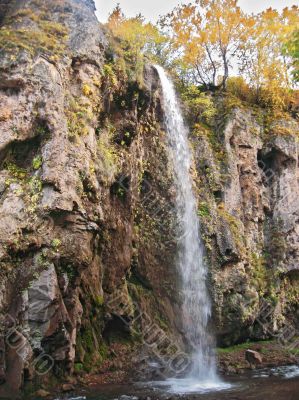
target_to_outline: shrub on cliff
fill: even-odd
[[[142,79],[144,63],[146,59],[152,62],[156,62],[162,50],[163,46],[166,42],[166,38],[160,34],[159,30],[152,24],[145,21],[142,15],[140,14],[132,18],[126,18],[119,6],[117,6],[110,15],[107,24],[108,31],[110,34],[113,51],[118,61],[123,67],[127,74],[129,79],[141,81]]]

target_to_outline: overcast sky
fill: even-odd
[[[106,22],[108,15],[119,2],[126,16],[134,16],[139,13],[140,13],[150,20],[155,21],[158,19],[159,15],[163,15],[172,10],[177,5],[181,3],[189,3],[189,1],[175,0],[95,0],[97,8],[97,13],[98,17],[101,22]],[[295,0],[239,0],[239,4],[246,12],[258,12],[270,7],[278,9],[281,9],[287,6],[299,5],[299,2]]]

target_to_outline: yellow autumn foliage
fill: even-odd
[[[141,15],[131,18],[126,18],[118,5],[110,15],[107,24],[107,26],[112,35],[112,41],[114,38],[114,50],[119,58],[120,58],[126,63],[131,65],[127,72],[134,72],[137,78],[142,75],[144,62],[144,57],[154,62],[155,56],[159,51],[159,47],[163,45],[166,39],[162,36],[157,28],[153,24],[146,22]]]
[[[241,99],[247,99],[265,106],[282,109],[287,109],[293,95],[293,85],[292,76],[296,79],[298,67],[298,45],[294,38],[299,26],[299,10],[297,6],[284,9],[280,12],[274,9],[270,8],[258,14],[247,15],[238,5],[238,0],[196,0],[191,3],[179,5],[160,21],[162,29],[169,33],[173,60],[173,66],[181,78],[192,84],[200,85],[206,90],[215,90],[221,88],[238,93]],[[235,76],[238,72],[244,79],[228,81],[232,72]]]

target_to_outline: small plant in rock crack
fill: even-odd
[[[36,170],[40,169],[43,163],[43,160],[41,156],[37,156],[33,159],[32,164],[32,166],[34,170]]]
[[[58,238],[54,238],[51,243],[52,248],[54,249],[58,249],[60,247],[61,243],[61,242]]]

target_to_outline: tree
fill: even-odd
[[[117,6],[110,15],[108,21],[107,26],[114,38],[114,49],[116,52],[117,56],[124,60],[127,64],[130,64],[130,69],[135,71],[139,76],[142,72],[145,57],[152,62],[156,62],[157,59],[166,40],[160,33],[157,27],[150,23],[145,21],[144,17],[140,14],[132,18],[126,18],[118,4]]]
[[[276,10],[270,8],[259,14],[254,17],[254,23],[248,32],[247,41],[243,44],[239,53],[240,72],[246,77],[250,84],[255,89],[256,95],[256,101],[261,101],[267,104],[282,107],[288,96],[289,90],[292,86],[291,77],[292,64],[291,59],[284,50],[286,44],[294,32],[299,23],[298,7],[294,6],[291,8],[286,8],[280,13]]]
[[[294,79],[295,82],[299,82],[299,30],[296,30],[293,34],[290,39],[285,45],[284,50],[284,54],[287,56],[291,57],[292,61],[292,63],[293,71],[292,71]]]
[[[245,15],[237,4],[237,0],[198,0],[187,5],[181,5],[177,7],[169,14],[161,20],[161,25],[168,30],[171,36],[173,48],[176,56],[181,56],[182,63],[190,69],[194,82],[202,85],[206,88],[219,86],[225,88],[234,59],[242,46],[247,39],[248,30],[254,23],[254,18]]]
[[[237,0],[194,0],[193,3],[178,6],[169,14],[160,20],[161,25],[170,36],[172,51],[172,65],[185,86],[189,84],[203,85],[204,89],[219,88],[226,89],[228,80],[232,71],[241,73],[245,79],[241,92],[245,88],[244,84],[249,84],[248,90],[253,93],[249,96],[254,101],[264,105],[279,108],[287,108],[291,98],[293,86],[292,77],[292,70],[295,79],[299,80],[298,41],[299,12],[297,6],[286,8],[281,12],[270,8],[256,15],[247,15],[239,8]]]

